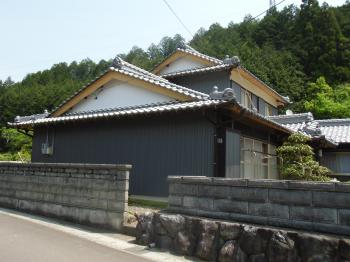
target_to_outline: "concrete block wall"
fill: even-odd
[[[0,162],[0,206],[10,208],[22,210],[47,216],[51,216],[79,223],[92,225],[119,230],[123,228],[124,216],[127,209],[130,165],[94,164],[38,163]]]
[[[257,180],[199,177],[169,177],[169,210],[177,213],[251,223],[276,226],[346,235],[350,235],[350,183],[289,181],[277,180]]]

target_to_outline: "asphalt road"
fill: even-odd
[[[97,244],[81,238],[38,224],[32,222],[9,216],[5,214],[0,214],[0,262],[57,262],[63,262],[67,261],[72,262],[87,262],[128,261],[132,262],[141,261],[149,261],[134,255],[123,252]]]

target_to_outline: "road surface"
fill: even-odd
[[[107,262],[111,261],[118,262],[126,261],[134,262],[138,261],[143,262],[149,261],[138,256],[123,252],[112,248],[106,247],[90,241],[35,223],[0,213],[0,262],[66,262]]]

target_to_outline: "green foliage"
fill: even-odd
[[[308,84],[306,91],[309,100],[305,102],[305,109],[312,112],[316,118],[322,119],[327,118],[339,118],[350,117],[350,85],[348,84],[340,85],[333,89],[332,87],[328,85],[324,77],[320,77],[313,83]]]
[[[317,181],[328,181],[331,179],[326,175],[331,172],[325,167],[319,165],[317,161],[314,160],[314,153],[312,147],[307,144],[310,139],[304,135],[297,133],[293,133],[295,134],[290,135],[286,142],[282,143],[284,144],[277,149],[277,154],[281,161],[281,174],[284,179],[300,180]]]
[[[21,133],[14,129],[0,128],[0,161],[30,161],[31,157],[31,149],[32,141],[30,137]]]

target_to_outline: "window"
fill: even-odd
[[[241,177],[248,178],[261,178],[259,179],[267,178],[271,178],[278,179],[277,165],[277,161],[275,149],[275,146],[261,141],[245,137],[241,137],[240,143],[241,147]]]
[[[248,91],[242,88],[241,93],[241,102],[243,106],[248,108],[251,109],[252,109],[252,94]]]
[[[273,110],[272,106],[266,103],[265,106],[265,116],[272,116],[273,114]]]

